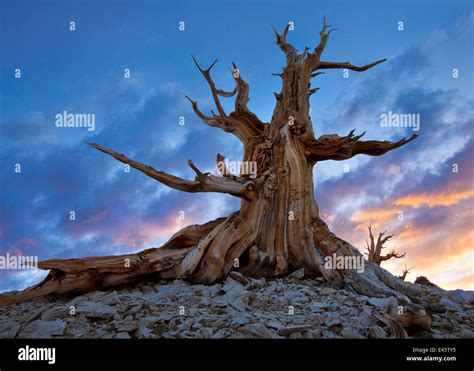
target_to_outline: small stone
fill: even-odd
[[[266,326],[273,329],[278,330],[284,327],[285,327],[282,323],[275,321],[268,321],[267,323],[266,321]]]
[[[247,278],[240,273],[236,271],[230,271],[228,275],[229,277],[242,284],[242,285],[246,285],[250,282],[248,278]]]
[[[250,284],[250,286],[259,289],[257,288],[261,288],[265,287],[266,283],[265,278],[262,278],[258,279],[251,279]]]
[[[459,338],[474,338],[474,331],[470,329],[463,329],[456,334]]]
[[[86,317],[91,318],[95,318],[106,319],[113,318],[117,311],[114,307],[102,304],[97,302],[88,301],[86,302],[80,302],[76,309],[76,314],[82,314]]]
[[[447,307],[447,309],[458,312],[462,312],[463,309],[462,309],[460,305],[451,300],[447,298],[443,297],[440,301],[439,304],[443,305]]]
[[[120,298],[117,292],[118,291],[114,291],[112,292],[111,292],[102,297],[101,302],[106,305],[115,305],[119,303],[120,302]]]
[[[337,291],[332,288],[328,287],[325,287],[321,289],[321,293],[324,295],[331,295],[335,293]]]
[[[250,324],[245,326],[240,329],[239,330],[239,331],[248,332],[258,337],[265,338],[273,338],[274,336],[267,328],[266,326],[260,323],[256,323],[254,324]]]
[[[63,336],[66,326],[66,322],[60,320],[48,321],[40,320],[36,320],[26,325],[20,332],[19,337],[24,338],[48,338],[56,336]]]
[[[126,332],[120,332],[115,335],[116,340],[117,339],[130,339],[130,335]]]
[[[200,328],[199,331],[201,334],[203,338],[211,338],[213,334],[213,329],[206,327],[202,328]]]
[[[3,322],[0,326],[0,338],[15,338],[17,335],[20,328],[21,327],[19,323],[11,321],[5,321],[7,322]]]
[[[88,299],[94,301],[96,301],[103,297],[103,296],[107,294],[107,292],[99,291],[93,291],[95,292],[88,293],[87,296]]]
[[[141,325],[140,325],[137,336],[140,338],[151,338],[153,334],[152,333],[150,329],[145,326]]]
[[[341,333],[341,336],[345,338],[364,338],[356,329],[349,327],[347,327],[343,329]]]
[[[288,277],[289,278],[297,279],[301,279],[304,278],[305,272],[304,268],[301,268],[291,273]]]
[[[140,327],[143,326],[147,327],[152,326],[156,323],[161,322],[159,321],[167,320],[162,317],[156,316],[150,316],[142,319],[141,319],[140,323]]]
[[[313,311],[321,311],[330,307],[327,303],[321,302],[312,302],[310,305],[310,309]]]
[[[236,290],[236,291],[240,291],[244,289],[243,285],[235,279],[228,277],[224,282],[224,284],[222,288],[224,292],[228,292]]]
[[[37,319],[40,318],[41,314],[48,308],[45,308],[43,307],[33,312],[25,321],[27,323],[28,323]]]
[[[453,301],[465,304],[474,304],[474,291],[471,290],[469,291],[458,289],[457,290],[453,290],[448,292],[448,297]]]
[[[141,291],[144,293],[150,293],[155,291],[153,287],[149,285],[144,285],[141,287]]]
[[[338,326],[342,324],[341,317],[339,314],[340,313],[332,312],[327,312],[326,314],[326,318],[324,322],[325,326],[329,327],[334,326]]]
[[[57,319],[63,319],[69,315],[69,307],[63,306],[53,306],[46,309],[46,310],[41,313],[41,319],[47,321],[51,321]]]
[[[249,319],[248,316],[245,316],[239,315],[237,316],[232,318],[231,325],[232,326],[241,326],[249,323]]]
[[[395,297],[383,298],[377,298],[373,297],[375,298],[370,298],[366,301],[378,309],[391,315],[396,315],[398,310],[398,302],[396,298]]]
[[[330,282],[332,288],[333,288],[339,291],[345,288],[346,284],[344,280],[345,279],[335,279]]]
[[[138,326],[137,322],[133,321],[134,322],[123,323],[118,325],[117,328],[117,332],[130,332],[135,331],[138,327]]]
[[[294,326],[290,326],[281,328],[277,331],[278,335],[284,336],[288,336],[292,333],[305,331],[311,328],[310,327],[309,325],[296,325]]]
[[[134,315],[141,311],[142,309],[142,305],[139,305],[132,307],[128,312],[129,315]]]
[[[293,332],[289,334],[288,338],[293,339],[301,339],[302,337],[302,333],[300,332]]]

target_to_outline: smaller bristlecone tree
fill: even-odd
[[[407,268],[407,266],[405,263],[405,268],[400,276],[397,277],[404,281],[405,280],[408,273],[410,273],[410,271],[414,268]]]
[[[372,228],[370,224],[368,227],[370,242],[366,240],[367,248],[367,260],[380,266],[382,262],[394,258],[405,258],[405,253],[401,254],[397,253],[394,249],[386,255],[382,255],[382,250],[388,247],[383,245],[387,242],[394,236],[390,235],[385,236],[386,231],[379,233],[376,243],[372,232]]]

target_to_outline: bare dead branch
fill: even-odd
[[[249,86],[242,78],[234,62],[233,65],[233,70],[231,70],[233,77],[236,82],[236,86],[233,91],[228,92],[221,89],[217,89],[211,75],[211,71],[217,61],[217,58],[207,69],[203,69],[193,56],[193,60],[199,70],[203,75],[208,83],[216,107],[219,114],[215,114],[211,109],[212,117],[206,116],[200,111],[196,102],[187,97],[192,104],[193,110],[200,119],[210,126],[219,127],[226,131],[234,134],[244,142],[250,137],[254,137],[262,133],[264,125],[255,114],[250,111],[247,106],[249,91]],[[226,114],[218,97],[231,97],[236,95],[235,104],[235,110],[229,115]]]
[[[289,24],[287,24],[281,36],[273,26],[273,29],[276,36],[276,43],[279,47],[285,54],[287,59],[287,62],[291,61],[297,54],[297,52],[294,46],[288,43],[286,39],[289,29]]]
[[[354,71],[361,72],[365,71],[377,65],[386,61],[387,59],[385,58],[380,60],[379,60],[369,64],[361,66],[355,66],[348,62],[319,62],[313,70],[326,69],[346,69]]]
[[[214,127],[220,128],[225,131],[233,134],[243,141],[245,141],[245,137],[236,129],[236,127],[221,117],[217,115],[215,115],[213,111],[210,112],[214,115],[212,117],[203,114],[200,110],[196,101],[192,100],[190,97],[186,96],[187,99],[191,102],[193,110],[198,117],[206,124],[209,126]]]
[[[320,32],[320,41],[318,45],[315,49],[315,50],[314,54],[318,56],[322,56],[321,55],[325,48],[329,38],[329,35],[336,29],[332,29],[328,30],[331,26],[326,24],[326,17],[324,17],[323,27],[322,28]]]
[[[379,259],[380,259],[380,262],[390,260],[388,259],[397,258],[404,258],[406,254],[407,253],[400,254],[396,253],[393,249],[391,252],[386,255],[381,255]]]
[[[348,69],[354,71],[360,72],[365,71],[387,60],[385,59],[379,60],[375,62],[365,65],[361,66],[356,66],[348,62],[331,62],[321,61],[321,56],[325,49],[329,39],[331,33],[337,29],[331,27],[331,25],[327,25],[325,16],[324,18],[323,26],[320,32],[320,40],[313,53],[309,53],[305,61],[307,70],[310,72],[323,69]],[[318,74],[312,74],[311,77],[314,77]]]
[[[219,97],[218,89],[215,86],[215,84],[211,77],[210,73],[212,69],[217,62],[218,61],[217,59],[206,69],[205,70],[201,68],[196,59],[193,56],[193,60],[199,70],[203,75],[208,83],[209,87],[210,87],[212,96],[217,109],[222,118],[224,118],[227,116],[220,102]]]
[[[84,142],[92,147],[105,153],[113,157],[119,161],[127,164],[134,168],[166,185],[171,188],[191,193],[202,192],[206,192],[227,193],[237,197],[244,198],[250,200],[255,197],[252,182],[241,183],[232,179],[204,174],[198,170],[190,159],[188,163],[196,173],[198,180],[192,181],[177,177],[162,171],[158,171],[152,167],[143,164],[130,159],[123,155],[94,143]]]
[[[384,141],[362,141],[358,140],[365,134],[365,132],[355,137],[353,129],[347,136],[341,137],[337,134],[320,136],[317,140],[312,138],[306,141],[305,146],[305,151],[308,159],[313,162],[328,160],[337,160],[335,161],[345,160],[357,155],[362,154],[373,156],[379,156],[404,145],[415,139],[418,135],[414,134],[408,139],[404,138],[396,142]]]
[[[254,113],[250,111],[247,105],[249,100],[249,86],[243,78],[236,64],[232,61],[232,67],[231,72],[236,84],[236,89],[237,93],[235,101],[235,109],[230,115],[231,117],[236,119],[240,122],[243,122],[243,126],[242,130],[248,131],[248,136],[256,136],[262,133],[265,125]]]
[[[205,178],[209,175],[203,173],[196,167],[191,159],[189,159],[188,162],[188,164],[191,168],[196,174],[196,180],[200,181],[201,182],[205,182]]]
[[[237,87],[235,87],[233,91],[229,92],[223,91],[225,90],[217,89],[217,91],[218,95],[224,97],[233,97],[237,92]]]

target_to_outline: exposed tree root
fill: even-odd
[[[171,237],[169,241],[159,248],[152,248],[133,254],[99,257],[91,257],[72,259],[56,259],[43,261],[38,264],[39,269],[50,270],[49,274],[42,282],[23,291],[12,294],[7,294],[0,296],[0,305],[7,305],[33,299],[45,295],[52,294],[81,293],[101,289],[109,288],[141,281],[147,278],[158,278],[169,279],[179,277],[180,263],[189,251],[194,248],[202,236],[221,223],[226,218],[220,218],[202,225],[191,225],[181,230]]]

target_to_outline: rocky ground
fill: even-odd
[[[169,282],[149,283],[108,292],[98,291],[75,297],[45,297],[31,301],[0,308],[0,337],[5,338],[223,338],[354,338],[389,337],[391,332],[384,322],[377,318],[377,313],[391,313],[400,308],[396,298],[370,298],[359,295],[350,288],[342,287],[337,283],[327,284],[321,279],[304,279],[296,272],[288,278],[271,280],[246,278],[233,271],[230,277],[222,283],[209,286],[192,284],[178,280]],[[474,338],[474,291],[445,291],[435,288],[429,288],[433,305],[427,309],[431,322],[430,326],[407,328],[409,337],[458,338]]]

